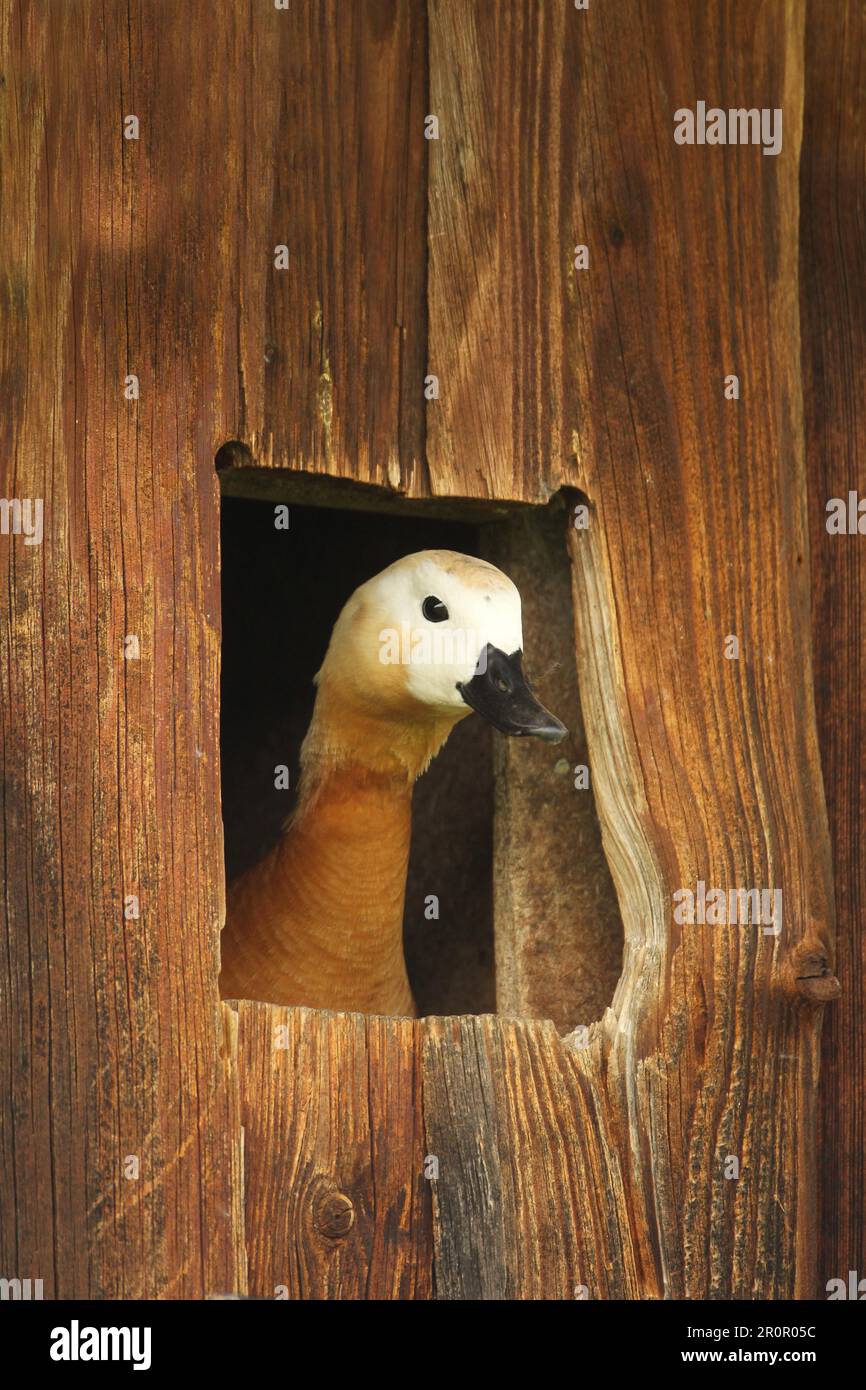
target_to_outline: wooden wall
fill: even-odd
[[[833,851],[837,924],[837,972],[843,984],[842,997],[829,1014],[823,1040],[821,1093],[820,1212],[821,1245],[818,1289],[824,1290],[828,1280],[866,1269],[866,1093],[862,1063],[866,1050],[866,843],[866,665],[863,636],[866,625],[866,562],[863,535],[829,534],[827,504],[831,498],[866,497],[866,182],[866,117],[862,97],[866,75],[866,27],[862,5],[814,6],[808,10],[804,155],[801,167],[801,299],[808,497],[814,581],[812,610],[817,716]]]
[[[25,2],[2,7],[2,363],[2,496],[44,499],[44,544],[25,548],[21,536],[0,542],[3,816],[0,1000],[4,1081],[0,1141],[3,1190],[0,1263],[5,1276],[43,1278],[45,1296],[192,1296],[234,1288],[244,1274],[238,1197],[240,1137],[216,978],[222,899],[218,747],[219,591],[217,506],[212,447],[226,420],[224,358],[234,317],[221,243],[240,165],[227,99],[209,99],[214,71],[230,73],[239,55],[231,23],[214,26],[211,6],[55,4]],[[122,116],[139,116],[140,139],[122,139]],[[130,373],[141,381],[138,401],[124,396]],[[139,659],[124,659],[128,634],[139,639]]]
[[[800,139],[806,65],[805,6],[792,0],[594,4],[586,11],[529,0],[362,4],[238,6],[16,2],[3,9],[0,162],[9,179],[0,214],[2,495],[45,498],[45,544],[0,537],[0,636],[3,880],[0,1273],[45,1279],[47,1294],[198,1296],[232,1290],[297,1296],[780,1297],[813,1293],[817,1270],[817,1114],[820,1014],[832,994],[834,892],[812,687],[809,547],[799,320]],[[383,1021],[217,1002],[217,947],[223,900],[217,747],[219,624],[217,447],[239,438],[257,466],[352,478],[400,496],[544,501],[561,486],[583,489],[593,520],[572,538],[577,656],[595,794],[626,933],[625,968],[612,1004],[581,1049],[543,1023],[477,1018]],[[699,101],[784,108],[783,153],[674,145],[673,110]],[[678,927],[671,894],[702,879],[710,886],[783,888],[786,921],[778,939],[744,927]],[[854,873],[857,733],[837,734],[852,691],[819,641],[818,670],[837,674],[820,718],[826,758],[850,779],[830,799],[843,873]],[[808,288],[803,319],[814,340],[829,293],[856,362],[858,314],[845,311],[844,279],[858,256],[853,209],[843,246],[814,224],[833,289]],[[854,1225],[856,1160],[839,1158],[838,1252]],[[862,13],[852,6],[844,30],[846,72],[857,73]],[[809,445],[820,455],[836,428],[810,414]],[[845,569],[847,632],[858,615],[856,569]],[[807,130],[816,141],[828,47]],[[121,139],[125,114],[140,116],[139,141]],[[423,140],[425,114],[439,116],[439,141]],[[589,246],[589,270],[573,269],[575,244]],[[426,374],[439,376],[440,397],[424,403]],[[123,397],[128,373],[140,376],[140,400]],[[123,659],[128,633],[140,637],[140,659]],[[739,375],[740,400],[724,399],[727,374]],[[140,896],[140,918],[123,919],[128,895]],[[853,449],[858,420],[845,414],[845,446]],[[288,270],[274,269],[276,245],[289,246]]]

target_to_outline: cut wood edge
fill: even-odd
[[[624,930],[623,969],[610,1006],[600,1025],[612,1048],[614,1065],[634,1075],[634,1017],[639,999],[648,997],[658,984],[668,935],[670,896],[645,824],[648,813],[635,738],[621,715],[627,706],[623,668],[616,628],[612,575],[598,512],[590,502],[590,525],[583,530],[569,529],[578,674],[590,764],[590,772],[602,834],[602,843],[617,893]]]

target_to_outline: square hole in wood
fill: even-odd
[[[621,969],[622,929],[593,802],[577,686],[570,567],[565,545],[565,506],[520,509],[379,501],[331,480],[303,480],[248,468],[222,469],[222,681],[221,714],[222,799],[227,881],[259,861],[278,839],[295,803],[301,744],[312,714],[318,671],[339,612],[355,588],[398,558],[423,549],[455,550],[487,559],[510,575],[522,594],[525,667],[538,697],[568,725],[569,737],[558,745],[499,735],[475,713],[460,722],[415,787],[404,921],[405,957],[419,1015],[497,1012],[552,1020],[562,1032],[597,1018],[611,999]],[[289,507],[288,530],[275,527],[276,506]],[[288,788],[279,786],[279,767],[288,769]]]

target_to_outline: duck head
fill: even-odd
[[[337,619],[323,665],[316,678],[320,699],[326,691],[339,691],[343,704],[371,719],[436,726],[444,740],[451,726],[474,710],[501,733],[559,742],[568,730],[535,698],[524,671],[520,595],[514,583],[498,568],[482,560],[451,551],[429,550],[405,556],[356,589]]]

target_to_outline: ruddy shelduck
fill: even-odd
[[[390,1015],[416,1015],[403,952],[404,898],[410,845],[412,789],[457,722],[475,710],[501,733],[559,741],[566,729],[534,696],[524,673],[520,592],[495,565],[452,551],[430,550],[405,556],[356,589],[337,618],[317,681],[313,718],[301,749],[301,775],[296,808],[275,848],[231,887],[222,944],[221,994],[225,998],[250,998],[282,1004]]]

